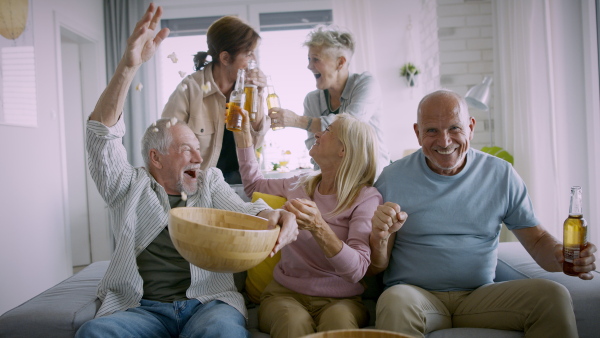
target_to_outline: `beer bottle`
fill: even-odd
[[[267,87],[268,95],[266,101],[267,101],[267,105],[269,110],[274,107],[280,108],[281,107],[278,95],[275,93],[273,84],[272,83],[271,77],[269,75],[267,83]],[[279,130],[285,128],[283,127],[273,127],[272,130]]]
[[[239,109],[244,108],[245,98],[244,89],[245,75],[245,71],[242,69],[238,69],[237,77],[234,89],[230,95],[229,104],[229,108],[227,112],[226,121],[226,128],[231,131],[242,131],[242,126],[243,117],[241,114]],[[234,107],[240,107],[238,109],[234,109]]]
[[[563,230],[563,251],[564,255],[563,272],[568,275],[577,276],[579,273],[573,270],[574,264],[574,260],[580,257],[581,252],[587,244],[587,221],[583,218],[582,207],[582,191],[580,186],[573,186],[571,189],[571,197],[570,202],[569,217],[565,220]]]
[[[257,85],[253,84],[246,83],[244,86],[245,100],[244,108],[249,114],[251,122],[255,122],[258,109],[258,104],[260,99],[258,95]],[[247,78],[256,71],[257,65],[255,60],[250,60],[248,64],[248,71],[247,69],[248,74]]]

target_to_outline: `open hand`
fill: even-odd
[[[162,15],[162,9],[159,5],[155,10],[155,5],[151,3],[144,15],[136,25],[131,35],[127,41],[127,48],[123,58],[126,66],[131,67],[136,67],[147,61],[152,57],[163,40],[168,36],[170,32],[168,28],[163,28],[157,34],[153,34],[159,22]]]

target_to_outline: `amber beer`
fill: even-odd
[[[267,103],[267,105],[269,110],[275,107],[279,108],[281,107],[278,95],[275,93],[273,84],[271,83],[271,79],[269,76],[267,85],[268,95],[266,99]],[[273,127],[272,130],[279,130],[285,128],[283,127]]]
[[[237,75],[236,83],[234,89],[230,95],[229,106],[225,120],[226,124],[226,129],[232,131],[236,132],[242,130],[242,125],[243,117],[241,113],[241,108],[244,107],[245,98],[244,89],[245,72],[243,69],[239,69]]]
[[[245,95],[245,100],[244,109],[249,113],[250,121],[255,123],[258,109],[258,101],[259,99],[257,87],[256,85],[245,85],[244,91]]]
[[[234,102],[229,102],[229,107],[227,116],[226,121],[226,128],[231,131],[236,132],[241,131],[242,127],[243,117],[241,113],[242,106],[241,102],[232,101]]]
[[[582,191],[580,186],[573,186],[571,189],[571,196],[569,213],[569,217],[565,220],[563,228],[563,252],[564,256],[563,271],[566,274],[572,276],[577,276],[578,272],[574,271],[574,260],[580,257],[580,254],[587,244],[587,221],[583,218],[582,207]]]
[[[244,89],[245,96],[245,100],[244,109],[249,113],[250,121],[255,123],[258,110],[258,105],[260,98],[258,94],[257,86],[253,84],[245,84]],[[257,65],[255,60],[249,60],[247,74],[246,79],[253,75],[257,72]]]

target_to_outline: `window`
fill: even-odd
[[[35,79],[34,54],[34,46],[18,46],[16,47],[2,47],[0,53],[2,81],[1,86],[2,90],[0,112],[0,122],[6,124],[24,126],[37,126],[36,84]]]
[[[315,89],[315,79],[307,68],[307,49],[302,46],[309,31],[318,24],[327,24],[332,22],[332,10],[324,10],[284,11],[264,13],[258,13],[258,24],[262,40],[257,53],[260,68],[267,76],[271,76],[276,92],[280,98],[282,108],[289,109],[299,115],[303,115],[303,104],[305,95]],[[169,27],[172,33],[162,44],[158,54],[160,84],[158,89],[160,114],[171,93],[175,90],[181,81],[182,77],[193,72],[193,55],[199,51],[207,51],[206,31],[212,22],[222,16],[163,19],[161,23],[163,27]],[[288,168],[294,169],[300,166],[306,167],[310,165],[308,154],[304,141],[307,136],[306,131],[295,127],[276,131],[269,130],[265,138],[265,146],[263,150],[263,168],[268,170],[273,168],[273,164],[289,161]],[[168,57],[174,51],[179,61],[175,64]]]

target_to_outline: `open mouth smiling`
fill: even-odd
[[[435,151],[442,155],[448,155],[452,153],[457,149],[455,148],[451,148],[453,149],[438,149]]]
[[[188,170],[184,171],[184,175],[185,174],[189,176],[194,179],[197,177],[197,170],[195,170],[191,169],[193,170]]]

